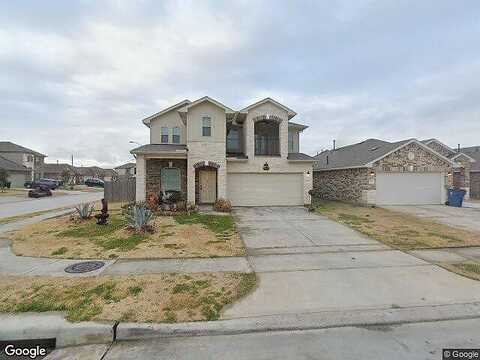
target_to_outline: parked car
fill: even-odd
[[[36,181],[28,181],[24,183],[24,187],[27,188],[34,188],[37,186],[42,185],[47,186],[50,190],[54,190],[58,188],[59,184],[57,180],[51,179],[47,179],[43,178]]]
[[[100,179],[90,178],[92,179],[88,179],[83,183],[89,187],[104,187],[104,181]]]
[[[50,189],[47,185],[35,185],[34,189],[30,190],[28,193],[28,197],[35,198],[45,197],[52,196],[52,193]]]

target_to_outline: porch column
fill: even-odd
[[[193,204],[195,204],[195,169],[189,158],[187,162],[187,201]]]
[[[222,198],[226,199],[227,197],[227,182],[226,161],[224,165],[223,163],[217,170],[217,189],[218,191],[217,198]]]
[[[146,160],[143,156],[139,155],[137,156],[136,165],[137,172],[136,175],[136,202],[145,201],[146,199]]]

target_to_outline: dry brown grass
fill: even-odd
[[[0,312],[10,313],[27,312],[64,311],[68,320],[73,321],[98,320],[113,320],[135,322],[176,322],[218,319],[221,309],[251,291],[255,286],[255,275],[239,273],[202,273],[189,275],[175,274],[165,274],[136,276],[76,278],[28,277],[0,276]]]
[[[5,190],[0,190],[0,197],[6,196],[25,197],[26,199],[28,192],[28,190],[26,189],[3,189]]]
[[[475,280],[480,280],[480,263],[470,261],[466,262],[460,263],[443,263],[437,264],[440,266],[450,271],[466,277]]]
[[[476,246],[480,246],[480,234],[465,230],[454,228],[429,220],[419,218],[412,215],[397,212],[381,208],[377,208],[358,206],[344,203],[327,201],[321,201],[317,206],[317,212],[330,218],[338,222],[345,224],[362,233],[395,248],[404,250],[438,248],[449,247]]]
[[[153,234],[136,235],[126,228],[118,206],[110,206],[110,222],[106,227],[97,226],[94,218],[82,223],[68,216],[51,219],[27,226],[11,234],[12,248],[15,254],[26,256],[67,258],[104,258],[181,258],[204,257],[241,256],[245,254],[244,246],[236,230],[221,236],[215,233],[202,224],[179,224],[171,217],[156,217],[152,224],[153,228]]]

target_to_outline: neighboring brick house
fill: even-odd
[[[24,166],[17,163],[1,156],[0,157],[0,169],[6,170],[8,177],[7,181],[10,183],[10,188],[22,188],[27,180],[30,180],[30,170]]]
[[[370,205],[431,204],[443,204],[446,200],[446,188],[452,181],[452,170],[454,162],[445,156],[435,151],[416,139],[410,139],[392,143],[376,139],[369,139],[360,143],[322,152],[315,157],[313,186],[315,195],[325,199],[338,200]]]
[[[466,190],[466,199],[473,198],[480,198],[480,147],[457,148],[457,151],[436,139],[429,139],[422,142],[431,148],[454,161],[453,186],[459,188]]]
[[[7,159],[27,168],[28,172],[27,177],[28,180],[32,180],[40,178],[40,173],[38,172],[38,168],[43,165],[46,155],[40,153],[9,141],[0,141],[0,154],[3,158]]]
[[[143,123],[150,128],[150,144],[139,147],[130,152],[136,156],[136,200],[140,201],[153,194],[157,195],[160,191],[177,190],[185,192],[189,203],[212,203],[218,198],[227,198],[236,206],[281,205],[302,205],[310,203],[309,191],[312,187],[312,170],[313,158],[299,152],[299,135],[307,126],[289,122],[297,114],[292,110],[272,99],[267,98],[238,111],[230,108],[209,97],[204,97],[193,102],[185,100],[144,119]]]
[[[67,183],[70,183],[75,177],[75,168],[67,163],[45,163],[39,167],[38,171],[40,174],[40,178],[45,178],[59,180],[67,180]]]

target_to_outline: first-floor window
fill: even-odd
[[[176,168],[162,168],[161,171],[161,187],[162,191],[166,191],[171,190],[181,191],[180,169]]]
[[[161,130],[161,143],[168,143],[168,136],[169,134],[168,127],[162,127]]]
[[[179,127],[175,127],[173,128],[172,137],[172,142],[175,144],[179,144],[180,142],[180,129]]]

